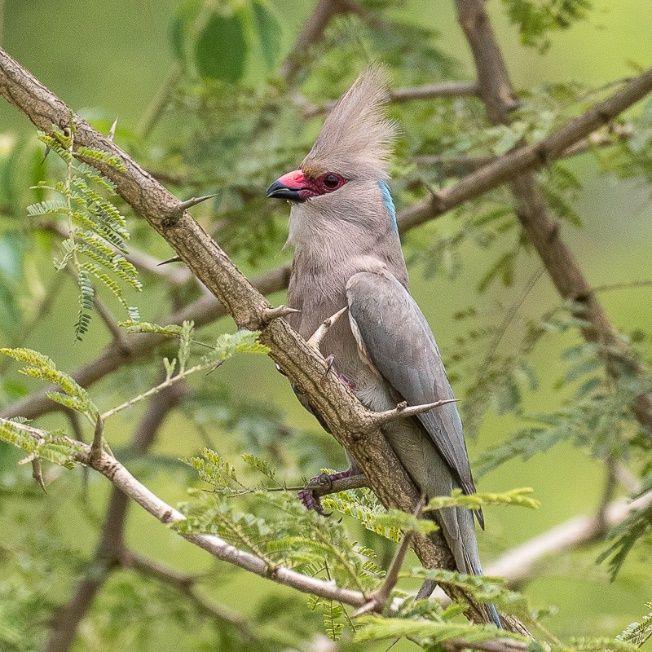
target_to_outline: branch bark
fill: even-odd
[[[505,180],[510,180],[512,192],[516,202],[518,219],[540,257],[558,292],[563,298],[579,304],[577,316],[589,323],[581,329],[585,340],[598,344],[608,372],[614,379],[627,374],[641,376],[648,373],[632,355],[624,341],[613,326],[572,253],[560,236],[560,226],[551,216],[533,175],[522,170],[532,170],[546,163],[550,156],[557,157],[572,143],[567,141],[570,134],[588,127],[589,132],[610,121],[632,98],[641,99],[652,89],[652,69],[649,69],[618,92],[546,139],[547,147],[537,145],[522,147],[504,157],[509,164],[504,167]],[[509,124],[511,111],[518,105],[501,51],[495,38],[483,0],[456,0],[458,20],[465,34],[475,62],[480,96],[484,102],[488,118],[494,124]],[[641,425],[652,438],[652,397],[643,393],[634,400],[633,412]],[[491,164],[483,168],[485,172],[497,164]]]

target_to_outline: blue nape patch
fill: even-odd
[[[378,183],[382,196],[384,204],[389,214],[391,221],[393,230],[398,232],[398,227],[397,223],[395,206],[393,200],[390,189],[387,183],[383,180],[378,182]]]

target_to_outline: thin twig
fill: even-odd
[[[356,617],[374,611],[382,611],[399,579],[399,574],[405,558],[414,537],[415,531],[411,529],[405,533],[401,542],[397,548],[390,564],[384,580],[378,588],[372,592],[366,604],[355,612],[352,616]],[[425,496],[420,501],[413,515],[418,519],[425,504]]]
[[[370,420],[374,427],[378,427],[399,419],[407,418],[421,414],[448,404],[457,402],[456,398],[437,400],[436,402],[413,406],[408,406],[407,402],[399,403],[395,409],[379,412],[370,412]]]
[[[171,99],[173,93],[183,74],[183,69],[180,63],[174,63],[161,87],[147,107],[137,129],[137,132],[141,140],[146,140],[162,116]]]
[[[200,371],[217,368],[223,363],[220,361],[210,361],[212,362],[199,363],[166,379],[166,380],[151,388],[145,392],[134,397],[128,400],[123,403],[108,410],[101,415],[100,420],[105,421],[116,414],[140,402],[185,379],[189,376]]]

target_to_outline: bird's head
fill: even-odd
[[[314,145],[298,169],[281,176],[267,189],[267,197],[283,199],[298,203],[308,202],[316,207],[331,208],[341,202],[349,203],[355,196],[367,192],[371,188],[378,192],[379,184],[384,184],[388,177],[387,162],[395,136],[395,124],[385,117],[384,110],[387,94],[384,70],[374,65],[362,73],[346,93],[341,97],[328,116]]]

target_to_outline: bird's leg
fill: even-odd
[[[324,516],[329,516],[323,510],[320,499],[322,496],[350,489],[367,486],[366,480],[362,474],[354,467],[350,467],[349,469],[331,474],[322,473],[312,478],[308,483],[305,488],[299,491],[298,496],[301,501],[307,509],[314,510],[318,513]]]

